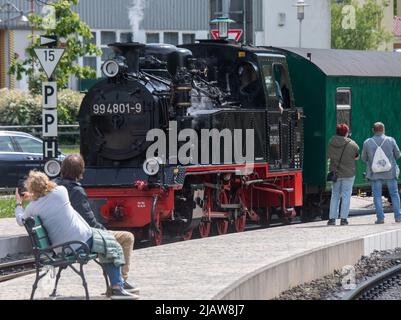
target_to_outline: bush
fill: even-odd
[[[42,97],[39,95],[32,95],[27,92],[16,90],[1,89],[0,92],[0,126],[21,126],[38,125],[42,124]],[[83,97],[81,93],[69,90],[63,90],[58,93],[58,122],[62,125],[70,125],[78,123],[78,113]]]
[[[2,89],[0,92],[0,125],[5,126],[33,125],[41,123],[42,114],[41,97],[39,96],[33,96],[26,92],[15,90]]]
[[[80,106],[82,102],[83,98],[83,94],[78,92],[66,89],[59,92],[58,97],[58,120],[59,124],[63,125],[67,125],[76,124],[78,121],[78,117]]]

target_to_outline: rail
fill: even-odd
[[[27,259],[9,262],[0,264],[0,283],[14,279],[34,273],[35,273],[35,259],[31,258],[32,259]]]
[[[349,295],[344,296],[342,300],[371,300],[391,288],[395,285],[401,285],[401,264],[382,273],[363,283],[356,289],[348,294]]]

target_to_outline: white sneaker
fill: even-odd
[[[141,298],[137,295],[136,295],[129,293],[123,289],[112,289],[111,301],[112,300],[138,300]]]

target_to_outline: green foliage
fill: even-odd
[[[14,216],[15,207],[16,199],[15,201],[15,196],[8,196],[0,195],[0,219],[7,218],[13,218]]]
[[[42,97],[38,95],[33,95],[24,91],[3,89],[0,92],[0,125],[4,126],[35,125],[40,125],[42,122]],[[59,124],[64,125],[76,124],[79,110],[83,97],[81,93],[69,90],[63,90],[58,93],[58,112]]]
[[[2,89],[0,92],[0,125],[5,126],[13,126],[39,124],[41,123],[42,113],[42,105],[40,96],[33,96],[26,92],[15,90]]]
[[[390,5],[389,0],[364,0],[362,5],[359,0],[344,0],[342,1],[332,0],[332,48],[339,49],[374,50],[379,49],[381,45],[386,44],[393,39],[393,34],[387,31],[382,24],[384,16],[383,10]],[[350,6],[354,7],[354,11],[348,11],[346,6]]]
[[[78,4],[80,0],[58,0],[47,4],[54,6],[56,14],[56,25],[55,30],[44,30],[43,26],[45,19],[41,15],[31,14],[29,18],[30,22],[34,29],[43,31],[45,35],[57,35],[61,41],[66,50],[54,74],[57,79],[59,88],[66,88],[68,84],[69,76],[73,75],[81,79],[85,79],[96,78],[96,71],[88,67],[80,67],[77,63],[78,58],[88,55],[96,55],[98,56],[102,54],[101,50],[94,45],[88,42],[93,36],[88,25],[82,22],[78,14],[72,10],[73,6]],[[29,78],[31,92],[37,94],[37,86],[38,82],[47,80],[44,73],[37,73],[37,70],[42,70],[34,52],[35,48],[40,47],[40,37],[34,35],[33,43],[27,49],[27,59],[23,61],[17,60],[10,66],[9,73],[16,75],[19,81],[25,73]]]

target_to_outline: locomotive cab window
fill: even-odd
[[[291,107],[291,101],[289,81],[288,73],[287,73],[286,69],[283,64],[279,63],[274,63],[273,66],[273,71],[276,89],[276,95],[279,101],[284,109],[290,109]]]
[[[239,90],[241,98],[241,102],[244,108],[265,109],[265,103],[263,87],[260,84],[259,68],[251,62],[245,62],[240,65],[238,70],[239,80]]]
[[[352,92],[350,88],[338,88],[336,94],[336,104],[337,120],[337,124],[347,124],[351,129],[352,119]]]

